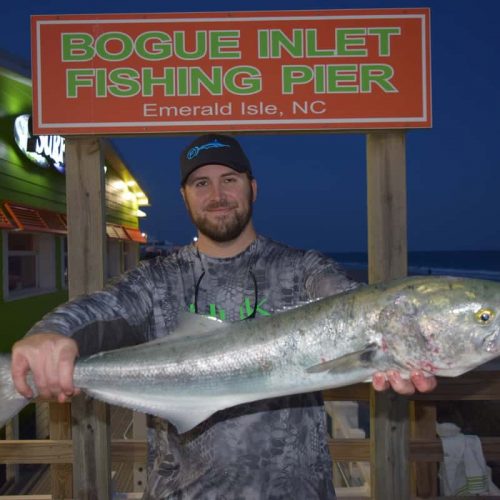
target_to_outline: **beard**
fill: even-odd
[[[188,203],[187,206],[189,214],[194,224],[200,233],[210,239],[219,243],[223,243],[231,241],[237,238],[243,231],[251,220],[253,211],[253,188],[250,186],[248,198],[245,205],[240,208],[236,208],[229,213],[213,221],[203,214],[194,214]],[[209,204],[205,209],[212,210],[219,208],[230,208],[233,206],[230,202],[223,200]]]

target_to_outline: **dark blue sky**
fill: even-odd
[[[29,15],[36,14],[261,10],[426,7],[431,8],[431,44],[433,111],[433,129],[407,131],[408,230],[409,250],[461,250],[500,249],[500,65],[497,58],[500,48],[500,2],[496,0],[411,0],[359,0],[341,1],[309,0],[197,1],[191,0],[162,2],[151,0],[70,2],[61,0],[18,0],[2,4],[2,29],[0,33],[0,49],[25,60],[30,60]],[[366,251],[366,194],[365,137],[361,134],[247,135],[240,138],[251,160],[259,185],[259,195],[255,209],[255,223],[259,232],[295,246],[331,251]],[[178,153],[191,140],[189,136],[132,138],[113,139],[114,143],[148,195],[152,206],[146,208],[148,215],[140,225],[150,236],[178,243],[190,242],[194,232],[181,201],[178,188]]]

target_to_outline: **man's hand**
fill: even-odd
[[[411,374],[410,379],[403,379],[398,371],[390,371],[386,372],[379,372],[373,375],[372,380],[372,385],[376,391],[385,391],[390,387],[399,394],[404,395],[410,395],[415,393],[415,391],[424,392],[430,392],[436,387],[437,383],[435,376],[426,376],[422,371],[413,371]]]
[[[74,340],[66,336],[54,333],[40,333],[25,338],[15,343],[12,349],[12,377],[15,388],[23,396],[30,398],[35,396],[26,379],[28,372],[32,372],[34,382],[41,397],[48,399],[55,398],[60,402],[64,402],[79,392],[73,385],[73,375],[75,360],[78,355],[78,346]]]

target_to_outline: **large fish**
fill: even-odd
[[[395,369],[406,375],[415,369],[437,376],[458,376],[496,357],[500,347],[500,282],[444,277],[414,277],[380,285],[372,285],[316,301],[266,317],[232,323],[224,323],[201,316],[188,314],[178,333],[144,344],[101,353],[77,361],[74,376],[75,385],[97,399],[163,417],[175,425],[180,433],[189,430],[218,410],[245,402],[342,386],[369,380],[374,372]],[[0,360],[0,427],[29,401],[15,392],[10,376],[8,355]]]

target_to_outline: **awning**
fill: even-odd
[[[113,224],[106,224],[106,233],[109,238],[113,239],[126,240],[130,240],[130,239],[127,233],[123,227],[119,225]]]
[[[9,202],[4,202],[4,206],[10,216],[18,228],[22,230],[38,232],[44,232],[60,234],[67,234],[67,227],[65,221],[60,213],[42,209],[38,209],[20,204]]]
[[[124,228],[128,235],[131,240],[135,242],[142,243],[146,243],[147,241],[146,237],[143,234],[139,229],[126,227],[124,225]]]
[[[13,228],[15,227],[6,216],[0,208],[0,228]]]
[[[66,214],[59,213],[43,209],[39,209],[21,204],[5,201],[4,205],[6,212],[10,217],[14,223],[14,225],[0,208],[0,228],[17,229],[34,232],[44,232],[60,234],[67,234],[67,219]],[[132,241],[142,243],[147,242],[139,229],[125,227],[117,224],[106,223],[106,233],[109,238],[119,240]]]

